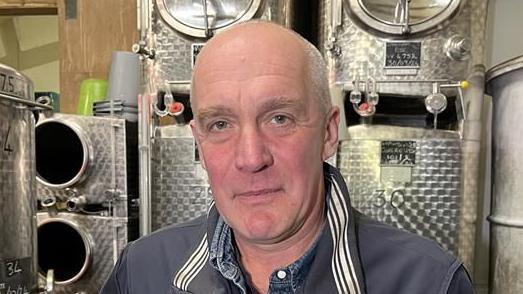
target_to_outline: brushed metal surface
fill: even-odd
[[[199,162],[195,162],[195,143],[188,126],[173,126],[157,127],[152,145],[152,155],[151,166],[152,174],[151,209],[152,229],[156,230],[166,225],[180,223],[190,220],[206,213],[211,200],[211,196],[206,174]]]
[[[474,165],[477,159],[468,157],[472,162],[465,162],[462,153],[462,141],[458,132],[390,126],[370,125],[359,125],[348,128],[350,140],[341,142],[338,154],[338,165],[348,184],[353,205],[363,213],[381,221],[437,241],[443,248],[458,256],[468,268],[472,269],[475,231],[475,223],[463,222],[463,218],[468,220],[476,218],[476,208],[468,206],[462,194],[463,174],[466,174],[470,164]],[[381,145],[382,141],[415,141],[415,165],[393,165],[381,164]]]
[[[178,1],[168,0],[156,0],[155,4],[163,19],[170,25],[177,30],[185,34],[197,37],[206,37],[210,34],[217,32],[222,28],[226,27],[238,22],[251,19],[260,8],[261,0],[239,0],[195,2],[191,0]]]
[[[456,81],[466,79],[473,66],[477,64],[484,64],[485,48],[486,8],[489,1],[481,0],[467,0],[463,9],[438,31],[395,37],[389,35],[370,32],[368,28],[358,23],[354,19],[350,18],[345,4],[343,4],[342,24],[335,36],[334,44],[339,47],[341,55],[334,58],[335,62],[329,66],[332,73],[332,82],[352,84],[357,74],[363,82],[367,76],[373,76],[376,80],[389,82],[379,84],[379,93],[398,93],[414,95],[425,95],[431,92],[431,85],[418,82],[430,80],[443,80]],[[421,42],[421,63],[419,69],[413,74],[387,74],[388,70],[384,68],[385,62],[385,43],[392,41],[414,41]],[[325,56],[332,56],[327,48],[332,39],[331,16],[331,0],[320,1],[318,34],[319,48]],[[446,55],[445,44],[453,35],[460,35],[469,38],[472,46],[469,60],[459,61],[453,60]],[[406,85],[397,82],[406,80],[417,82]]]
[[[523,223],[523,185],[521,178],[523,171],[522,143],[523,125],[523,99],[523,69],[519,60],[519,66],[510,62],[503,63],[512,70],[504,71],[502,66],[497,66],[488,72],[487,76],[491,77],[487,84],[487,92],[492,95],[493,105],[492,139],[493,151],[492,200],[491,214],[489,218],[491,226],[491,258],[490,289],[492,294],[514,294],[523,292]]]
[[[160,15],[155,1],[154,8],[152,15],[152,25],[156,43],[155,46],[156,53],[155,64],[152,75],[154,75],[157,87],[163,87],[164,81],[185,81],[189,82],[191,78],[192,66],[192,44],[196,43],[199,44],[206,42],[207,38],[197,38],[186,35],[172,28]],[[253,18],[259,18],[278,23],[288,27],[292,27],[294,16],[293,9],[295,0],[266,0],[262,2],[261,8]]]
[[[65,220],[75,224],[77,228],[87,235],[91,242],[92,256],[91,263],[83,275],[75,282],[66,285],[60,284],[55,285],[55,289],[54,293],[61,294],[81,293],[90,294],[98,293],[113,269],[117,257],[128,241],[127,228],[127,218],[116,218],[100,216],[90,216],[74,213],[62,212],[55,214],[51,214],[47,212],[38,212],[37,217],[39,226],[43,221],[58,220]],[[62,240],[50,240],[47,242],[59,242]],[[40,275],[40,280],[44,277]]]
[[[137,130],[132,130],[132,126],[127,129],[125,119],[93,117],[57,113],[50,117],[42,119],[37,125],[50,120],[57,120],[69,124],[73,124],[82,130],[88,139],[92,153],[84,179],[74,184],[70,188],[76,189],[79,195],[84,195],[90,203],[105,203],[113,198],[107,192],[118,190],[120,195],[113,204],[117,206],[117,216],[123,217],[127,216],[127,200],[137,197],[137,162],[137,142]],[[64,201],[70,194],[63,188],[56,188],[47,186],[39,182],[37,186],[37,194],[39,199],[49,196],[53,196]],[[60,144],[64,142],[44,142],[48,144]],[[115,130],[114,142],[112,142],[111,134]],[[129,145],[129,135],[135,143]],[[114,145],[115,157],[113,163],[112,151]],[[114,184],[113,181],[113,168],[114,170]]]
[[[4,100],[0,96],[0,229],[0,261],[4,262],[10,260],[30,258],[32,263],[23,276],[30,277],[30,282],[24,286],[28,289],[32,289],[36,284],[36,222],[35,218],[36,210],[36,180],[34,154],[34,119],[32,114],[26,107]],[[9,280],[0,280],[0,284],[7,288],[6,284]]]
[[[14,69],[4,64],[0,64],[0,77],[2,80],[2,87],[0,87],[0,93],[7,96],[21,99],[27,102],[34,101],[33,83],[28,77]]]

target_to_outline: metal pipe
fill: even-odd
[[[462,145],[463,169],[467,174],[463,174],[462,195],[462,214],[459,225],[461,229],[469,233],[463,234],[459,240],[459,247],[462,248],[460,256],[470,273],[474,273],[474,247],[467,246],[467,244],[475,244],[476,230],[477,214],[467,214],[466,211],[477,211],[478,200],[481,196],[479,187],[480,179],[480,160],[481,140],[483,127],[481,114],[483,110],[484,98],[484,66],[476,66],[471,74],[468,78],[465,93],[461,92],[462,86],[457,87],[463,114],[463,131],[462,133],[463,141]]]
[[[150,164],[151,158],[150,154],[151,138],[150,130],[151,124],[151,105],[150,107],[151,97],[150,93],[143,95],[139,95],[139,152],[140,174],[139,172],[140,180],[140,204],[139,208],[140,216],[140,235],[143,236],[149,234],[152,228],[151,223],[151,185],[150,181],[151,177]]]

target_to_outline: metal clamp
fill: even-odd
[[[150,59],[154,59],[156,54],[156,52],[154,49],[146,47],[146,42],[142,40],[138,43],[133,44],[131,49],[133,53],[139,54],[146,57]]]
[[[3,94],[0,93],[0,99],[2,99],[17,103],[24,104],[24,105],[32,107],[30,110],[38,110],[42,109],[53,110],[52,106],[36,102],[29,100],[24,99],[10,96]]]
[[[41,203],[42,207],[47,208],[48,208],[52,207],[56,205],[56,197],[52,195],[47,195],[49,196],[45,196],[41,201]]]

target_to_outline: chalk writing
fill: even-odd
[[[32,259],[30,256],[25,258],[13,259],[10,260],[0,261],[0,294],[26,294],[30,293],[29,289],[31,289],[36,283],[36,278],[33,274],[31,269]]]
[[[198,55],[205,44],[206,43],[193,43],[191,47],[192,47],[192,53],[191,51],[192,59],[192,66],[193,68],[195,63]]]
[[[22,97],[24,97],[24,84],[22,80],[14,76],[11,76],[4,73],[0,72],[0,92],[17,96]]]
[[[421,62],[421,42],[390,42],[386,44],[385,63],[385,67],[419,67]]]
[[[392,165],[411,166],[415,165],[416,161],[416,141],[381,141],[381,165]]]
[[[405,202],[405,191],[402,189],[393,190],[390,194],[387,194],[385,190],[375,190],[371,196],[367,201],[371,202],[373,206],[381,208],[389,206],[395,209],[401,208]]]
[[[13,152],[13,150],[9,141],[10,137],[11,127],[9,124],[7,132],[4,139],[3,140],[3,150],[6,152]],[[2,138],[0,135],[0,140],[1,142]]]

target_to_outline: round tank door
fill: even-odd
[[[364,25],[380,33],[396,35],[414,34],[439,29],[446,22],[454,16],[464,4],[465,0],[344,0],[350,14],[358,20]]]
[[[233,24],[251,19],[259,9],[261,5],[262,0],[155,0],[161,16],[168,24],[181,33],[195,37],[205,38],[213,35],[217,31]]]

